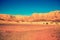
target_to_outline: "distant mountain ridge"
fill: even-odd
[[[56,10],[58,11],[54,11],[42,14],[38,13],[34,13],[30,16],[28,16],[16,15],[15,16],[6,14],[0,14],[0,21],[11,22],[33,22],[46,21],[53,21],[57,22],[55,21],[60,22],[60,10]]]

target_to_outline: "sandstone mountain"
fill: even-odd
[[[0,22],[3,22],[1,21],[6,22],[34,22],[47,21],[53,21],[57,22],[55,21],[60,22],[60,11],[58,10],[56,11],[54,11],[46,13],[34,13],[30,16],[26,16],[18,15],[13,16],[13,15],[1,14],[0,15]]]

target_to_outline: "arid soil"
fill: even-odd
[[[0,13],[0,40],[60,40],[60,10],[55,10],[57,11],[53,11],[46,13],[32,13],[32,15],[31,16],[17,15],[12,15],[4,14]]]
[[[0,24],[0,40],[60,40],[60,25],[40,25],[42,24],[39,25],[35,24],[37,25],[31,24],[30,25],[24,24]]]

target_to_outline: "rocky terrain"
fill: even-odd
[[[10,15],[4,14],[0,14],[0,23],[15,23],[28,22],[36,22],[47,21],[60,22],[60,11],[58,9],[57,11],[53,11],[46,13],[34,13],[30,16],[26,16],[18,15]]]
[[[0,14],[0,40],[60,40],[60,11],[58,10],[59,11],[54,11],[46,13],[34,13],[30,16],[14,15]],[[45,24],[46,25],[41,25],[41,24]],[[59,26],[58,24],[59,22]],[[49,25],[47,25],[48,23]],[[52,25],[50,25],[50,24],[51,24]],[[58,25],[55,25],[56,24]]]

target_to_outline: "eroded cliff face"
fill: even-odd
[[[8,23],[9,22],[33,22],[46,21],[60,21],[60,11],[51,11],[53,12],[43,13],[34,13],[30,16],[26,16],[18,15],[13,16],[13,15],[1,14],[0,15],[0,22],[3,21]]]

